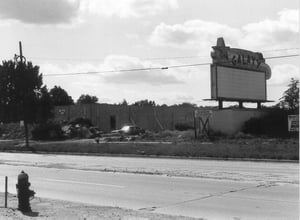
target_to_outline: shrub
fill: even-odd
[[[255,137],[250,134],[246,134],[242,132],[237,132],[239,133],[234,134],[232,138],[237,139],[251,139]]]
[[[77,118],[75,119],[71,121],[70,121],[69,125],[70,124],[73,126],[77,125],[77,124],[81,126],[85,126],[88,127],[92,126],[92,123],[90,119],[86,118]]]
[[[49,122],[45,123],[39,124],[34,127],[32,131],[32,139],[37,140],[52,140],[59,139],[63,138],[63,132],[59,124],[57,124],[52,122]]]
[[[165,138],[172,137],[176,136],[176,132],[168,130],[164,130],[164,131],[159,132],[158,136],[161,138]]]
[[[287,118],[288,112],[285,110],[277,108],[273,108],[268,111],[266,115],[260,118],[252,118],[245,122],[242,130],[245,133],[257,135],[265,135],[271,137],[289,137],[288,126],[287,122],[288,124]]]
[[[194,129],[194,126],[192,126],[188,123],[176,123],[175,125],[175,129],[180,131],[184,131],[192,129]]]

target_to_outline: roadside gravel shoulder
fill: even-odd
[[[106,220],[164,220],[182,219],[183,220],[193,220],[194,218],[179,216],[174,216],[148,212],[146,211],[138,211],[126,209],[115,207],[109,207],[95,206],[86,204],[74,203],[72,202],[35,197],[34,199],[30,201],[32,209],[32,212],[28,213],[24,213],[20,212],[17,208],[18,205],[16,195],[9,194],[8,199],[8,208],[4,208],[4,193],[0,193],[0,219],[15,220],[45,219],[50,220],[64,219],[65,220],[95,220],[97,219]]]

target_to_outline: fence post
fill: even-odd
[[[7,188],[8,178],[9,177],[5,176],[5,208],[7,208],[7,196],[8,192],[7,194]]]
[[[197,130],[196,117],[194,113],[194,131],[195,139],[197,139]]]

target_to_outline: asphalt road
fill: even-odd
[[[0,174],[3,178],[0,191],[4,191],[4,175],[9,177],[9,192],[15,193],[15,184],[18,173],[23,169],[29,174],[32,188],[37,192],[37,196],[81,202],[105,206],[115,206],[134,209],[138,209],[170,214],[212,219],[299,219],[299,167],[297,163],[244,162],[231,161],[187,160],[136,158],[101,157],[52,155],[19,154],[0,153]]]

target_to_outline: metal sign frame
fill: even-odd
[[[299,132],[299,115],[288,115],[288,131],[291,132]]]
[[[200,124],[199,130],[199,134],[203,135],[207,137],[209,137],[209,118],[212,117],[213,112],[211,111],[213,110],[202,110],[198,109],[196,110],[194,115],[195,119],[199,118],[199,126]],[[196,122],[195,124],[195,130],[196,128]]]

